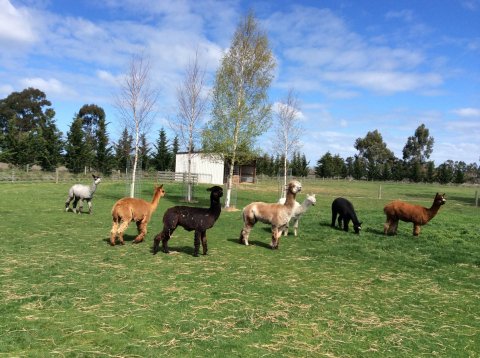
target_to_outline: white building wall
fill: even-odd
[[[210,155],[204,155],[200,153],[193,153],[191,160],[191,173],[198,174],[198,182],[202,183],[219,185],[223,185],[224,169],[224,161],[219,157],[214,157]],[[180,154],[176,154],[176,158],[175,173],[188,173],[188,153],[182,153]]]

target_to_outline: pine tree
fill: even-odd
[[[165,130],[161,128],[155,147],[157,151],[154,157],[154,162],[156,170],[161,171],[165,171],[171,169],[171,165],[172,157],[168,147],[168,142]]]
[[[176,165],[176,154],[178,153],[179,149],[179,140],[177,136],[175,136],[172,145],[172,152],[171,156],[170,167],[172,171],[175,171]]]
[[[150,150],[149,144],[146,138],[146,134],[142,133],[140,136],[139,151],[139,158],[141,162],[141,169],[144,170],[148,170],[148,169],[150,165],[150,154],[151,148]]]
[[[130,167],[131,156],[133,151],[133,138],[129,133],[126,127],[125,127],[119,140],[114,146],[115,148],[115,160],[117,168],[123,172]]]
[[[65,159],[65,165],[71,172],[76,173],[81,173],[87,163],[87,149],[85,143],[84,137],[84,133],[82,129],[82,123],[81,119],[77,117],[73,121],[67,134],[66,150]]]
[[[109,143],[108,135],[106,129],[106,122],[104,117],[98,120],[95,136],[96,140],[96,149],[95,166],[97,170],[105,175],[110,175],[112,171],[113,162],[112,147],[108,145]]]

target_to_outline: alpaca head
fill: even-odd
[[[163,184],[162,184],[159,186],[155,185],[154,188],[154,196],[160,195],[159,196],[160,198],[165,196],[165,190],[163,188]]]
[[[316,199],[315,195],[317,194],[307,194],[306,200],[308,200],[309,201],[311,205],[315,205],[316,203]]]
[[[211,192],[210,198],[211,196],[211,199],[215,199],[217,202],[223,195],[223,188],[219,186],[214,186],[209,188],[206,190]]]
[[[359,225],[353,224],[354,230],[356,234],[359,234],[361,229],[362,229],[361,225],[363,224],[360,222],[357,224]]]
[[[296,194],[301,191],[302,187],[301,183],[298,181],[294,180],[290,182],[289,181],[288,187],[288,191],[294,194]]]
[[[94,184],[97,185],[101,182],[101,177],[97,176],[93,174],[92,175],[92,176],[94,180]]]
[[[444,194],[440,194],[437,192],[434,200],[434,204],[440,206],[445,204],[446,203],[445,192]]]

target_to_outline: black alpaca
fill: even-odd
[[[335,221],[338,214],[338,225],[341,229],[342,225],[342,219],[343,221],[343,227],[344,231],[348,232],[348,225],[351,219],[356,234],[359,234],[361,229],[361,222],[359,222],[357,217],[353,206],[351,202],[344,198],[339,198],[335,199],[332,203],[332,221],[331,226],[335,228]]]
[[[163,252],[169,253],[168,245],[168,241],[173,233],[177,226],[181,226],[188,231],[195,231],[194,240],[194,255],[196,258],[199,254],[200,241],[201,241],[203,250],[203,255],[207,255],[207,243],[206,230],[213,227],[221,212],[221,208],[220,199],[223,195],[223,188],[218,186],[214,186],[206,190],[211,191],[210,198],[210,208],[202,208],[183,206],[177,206],[169,208],[165,213],[163,217],[163,230],[155,236],[153,250],[154,255],[158,252],[160,241],[162,241],[163,248]]]

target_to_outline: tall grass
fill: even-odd
[[[161,230],[161,218],[165,209],[180,202],[182,188],[174,183],[165,185],[166,193],[150,223],[146,242],[136,245],[129,244],[135,236],[134,224],[125,232],[126,246],[108,246],[112,204],[125,194],[125,183],[101,182],[93,201],[93,214],[77,215],[63,211],[69,184],[0,184],[0,356],[10,357],[35,356],[194,357],[386,357],[438,356],[475,357],[480,351],[480,209],[473,206],[475,188],[427,185],[383,184],[379,200],[379,183],[322,181],[304,183],[304,192],[317,193],[317,204],[300,219],[299,237],[282,237],[279,250],[269,250],[270,228],[258,223],[251,232],[249,248],[237,243],[242,224],[240,212],[223,212],[214,227],[207,232],[210,255],[193,258],[193,233],[177,228],[170,242],[172,254],[151,254],[152,237]],[[417,238],[411,235],[411,224],[400,223],[397,237],[383,236],[383,207],[388,201],[399,198],[430,207],[436,191],[447,192],[447,203]],[[336,196],[345,196],[353,202],[363,228],[361,235],[330,228],[330,203]],[[241,207],[254,200],[277,201],[276,183],[265,183],[254,186],[239,186],[236,206]],[[196,190],[200,206],[209,206],[209,194],[202,185]],[[142,199],[151,200],[153,183],[143,183]],[[303,201],[303,191],[297,199]]]

